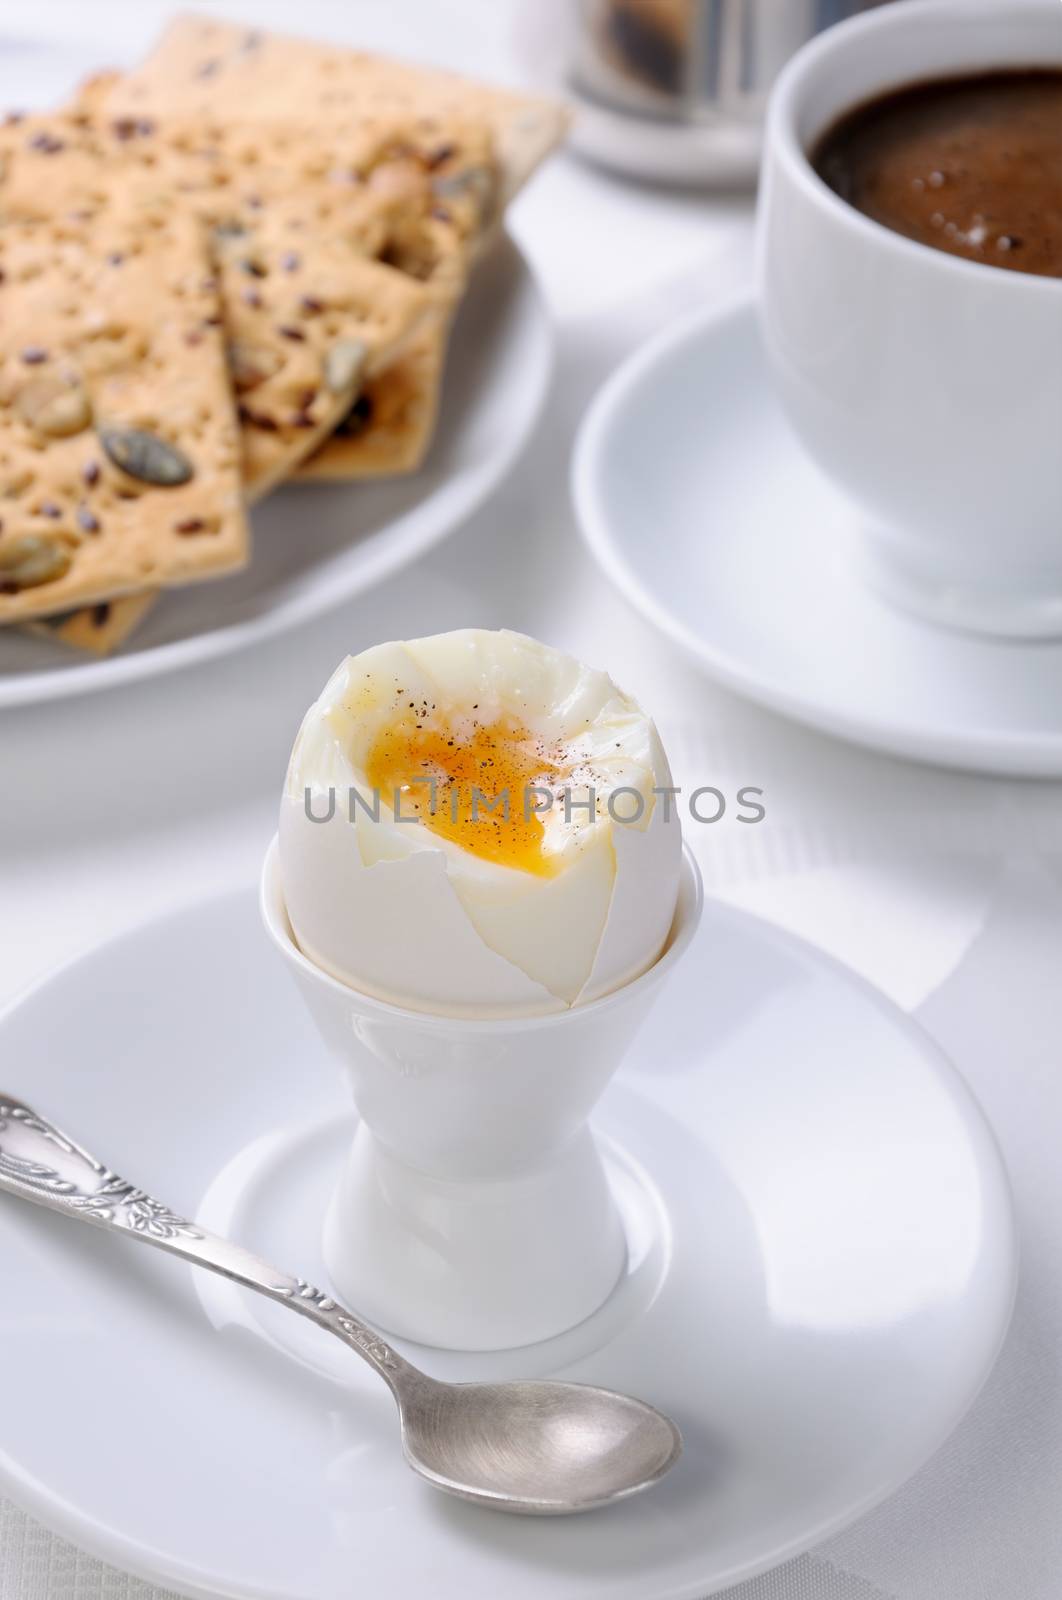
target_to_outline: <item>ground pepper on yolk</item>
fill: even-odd
[[[365,775],[384,806],[392,808],[398,795],[403,817],[415,817],[429,829],[480,859],[546,877],[554,875],[557,863],[543,852],[544,822],[532,809],[544,799],[531,786],[550,787],[568,770],[557,747],[512,721],[481,724],[470,717],[457,726],[433,716],[434,707],[410,705],[403,716],[378,736],[365,763]],[[499,801],[508,796],[508,816]],[[525,808],[526,793],[531,793],[531,805]]]

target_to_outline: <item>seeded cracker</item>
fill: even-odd
[[[426,72],[294,41],[273,39],[265,55],[270,97],[284,120],[296,112],[311,124],[317,140],[312,169],[300,173],[300,190],[328,179],[307,232],[314,238],[344,185],[365,184],[372,198],[392,190],[391,229],[383,248],[362,236],[356,243],[398,273],[425,285],[434,307],[387,358],[365,360],[363,383],[344,396],[342,435],[313,460],[327,476],[356,476],[409,470],[420,461],[431,435],[448,330],[465,275],[468,250],[563,131],[564,113],[554,105],[484,88],[444,74]],[[238,242],[231,197],[224,192],[230,177],[254,176],[256,191],[267,187],[246,146],[233,162],[228,149],[233,112],[246,116],[252,147],[267,143],[264,123],[277,120],[246,80],[204,100],[198,87],[184,102],[200,124],[211,107],[229,125],[209,141],[198,130],[200,153],[218,164],[204,187],[217,189],[211,215],[220,240]],[[302,438],[266,409],[269,397],[257,355],[234,341],[233,364],[244,388],[245,433],[287,434],[292,456],[314,447],[313,417],[304,403],[292,417]],[[113,75],[100,77],[81,96],[81,106],[108,106],[108,122],[124,141],[153,140],[156,105],[173,102],[150,94],[139,114],[123,114]],[[338,55],[354,76],[337,91],[325,81]],[[258,492],[285,472],[252,469],[252,488]],[[281,440],[257,440],[259,454],[276,457]],[[240,207],[261,209],[262,193],[241,193]],[[299,56],[299,83],[289,79],[287,61],[293,49]],[[235,29],[240,54],[253,44],[244,30]],[[292,163],[286,150],[274,167],[286,176]],[[202,189],[201,173],[179,187]],[[254,286],[242,286],[249,301],[262,295]],[[499,183],[494,145],[500,146],[502,171]],[[64,632],[74,633],[74,619],[67,620]],[[187,19],[194,33],[203,20]],[[351,154],[338,147],[354,139]],[[293,229],[306,226],[292,215]]]
[[[209,225],[227,332],[227,352],[241,405],[244,483],[259,495],[344,416],[377,361],[388,361],[420,319],[424,325],[456,299],[464,282],[464,261],[441,220],[430,216],[432,197],[424,163],[412,163],[394,124],[377,119],[324,146],[318,134],[284,124],[157,123],[152,119],[105,118],[76,110],[62,117],[32,117],[0,127],[0,219],[89,218],[103,202],[107,185],[118,181],[131,209],[186,206]],[[101,636],[97,616],[65,624],[60,637],[95,648],[123,637],[117,619],[137,620],[125,605]],[[438,171],[453,170],[458,144],[427,123],[421,131]]]
[[[90,217],[104,188],[119,186],[129,209],[185,209],[209,226],[235,389],[239,396],[245,493],[253,500],[283,478],[345,415],[366,377],[395,356],[421,321],[460,286],[460,273],[431,285],[384,263],[389,250],[414,250],[405,237],[406,196],[388,182],[387,129],[381,125],[344,142],[343,171],[357,163],[370,168],[366,181],[336,182],[334,149],[303,128],[274,122],[268,126],[101,117],[75,113],[53,118],[35,117],[1,131],[0,218]]]
[[[415,470],[422,462],[434,433],[448,340],[458,297],[449,286],[463,283],[470,249],[478,233],[470,228],[468,236],[457,233],[448,220],[435,220],[420,225],[420,264],[410,256],[395,256],[404,271],[415,271],[438,291],[439,305],[401,355],[376,376],[368,379],[345,417],[321,447],[300,464],[294,475],[298,481],[336,481],[393,475]]]
[[[434,433],[450,320],[442,317],[416,337],[407,353],[366,385],[345,419],[320,448],[299,467],[294,475],[297,481],[333,481],[390,476],[415,470],[421,464]]]
[[[93,94],[113,111],[136,115],[151,104],[190,114],[253,115],[264,119],[287,116],[323,116],[333,136],[372,119],[404,118],[411,154],[427,166],[435,212],[450,224],[451,242],[466,257],[543,158],[563,136],[567,115],[556,103],[498,90],[446,73],[417,68],[350,51],[190,16],[176,19],[144,64],[126,78],[99,80]],[[297,478],[341,479],[408,471],[419,465],[429,445],[437,409],[451,315],[444,312],[418,338],[396,370],[367,385],[350,410],[348,424],[299,466]],[[490,134],[486,148],[473,136],[477,123]]]
[[[271,33],[188,13],[173,19],[144,63],[104,91],[111,114],[237,115],[256,119],[315,117],[323,130],[352,118],[442,118],[484,123],[490,130],[501,173],[501,206],[507,203],[564,135],[568,113],[555,101],[494,88],[448,72],[420,67],[322,43]]]
[[[0,621],[21,620],[143,587],[182,584],[236,570],[247,561],[248,541],[239,485],[237,433],[218,323],[218,301],[201,232],[194,220],[179,213],[130,216],[114,211],[83,222],[67,219],[61,226],[6,223],[0,235]]]
[[[449,334],[460,293],[465,287],[470,257],[496,213],[497,175],[481,135],[464,127],[425,119],[408,129],[401,146],[409,151],[404,160],[394,162],[387,175],[394,182],[405,176],[411,206],[402,224],[397,225],[386,255],[388,264],[432,288],[439,305],[403,354],[368,381],[346,416],[325,442],[301,463],[293,475],[299,481],[337,481],[394,475],[415,470],[423,461],[434,432]],[[437,193],[440,188],[452,197],[446,202]]]
[[[150,590],[121,596],[23,624],[21,630],[57,641],[69,647],[100,656],[107,655],[120,646],[136,628],[157,599],[157,591]]]

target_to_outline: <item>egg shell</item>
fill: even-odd
[[[280,811],[279,842],[285,903],[296,940],[306,955],[329,974],[372,995],[398,1005],[445,1015],[464,1016],[483,1014],[485,1005],[494,1016],[539,1014],[566,1009],[563,1002],[485,944],[470,921],[448,877],[443,853],[435,850],[416,851],[403,859],[364,864],[339,796],[334,816],[327,822],[308,822],[302,799],[285,794]],[[323,816],[328,800],[319,793],[313,807]]]
[[[577,1003],[586,1004],[633,980],[652,965],[666,942],[674,918],[677,885],[681,868],[682,836],[674,799],[670,813],[662,798],[657,798],[645,829],[623,824],[613,827],[611,838],[616,860],[614,883],[606,923],[588,981],[577,996]],[[668,762],[656,730],[652,725],[653,765],[660,789],[671,785]]]

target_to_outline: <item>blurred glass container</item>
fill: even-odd
[[[565,83],[577,106],[573,145],[590,158],[640,177],[689,182],[732,184],[752,181],[757,171],[766,98],[778,71],[801,45],[828,26],[890,0],[570,0]]]

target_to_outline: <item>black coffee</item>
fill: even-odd
[[[1062,70],[1029,69],[917,83],[858,106],[839,119],[821,139],[811,158],[816,171],[838,195],[870,218],[911,239],[963,258],[1025,273],[1062,278]]]

